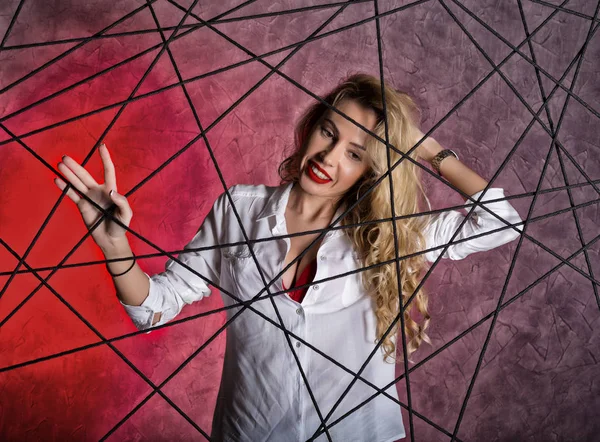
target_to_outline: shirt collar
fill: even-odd
[[[292,182],[278,186],[277,186],[269,197],[264,207],[257,217],[257,220],[271,217],[275,217],[276,220],[275,225],[280,227],[285,221],[285,212],[291,189],[294,183]],[[326,234],[326,238],[334,237],[343,234],[342,228],[330,231]],[[333,218],[335,220],[342,214],[344,207],[338,207]],[[334,225],[339,227],[341,224],[341,220]]]

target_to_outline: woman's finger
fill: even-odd
[[[67,191],[67,195],[74,203],[78,204],[81,198],[79,196],[73,189],[72,187]],[[61,191],[65,189],[67,186],[65,182],[61,179],[55,176],[54,181],[57,186]]]
[[[102,144],[99,149],[100,154],[104,167],[104,176],[106,187],[112,189],[117,189],[116,181],[116,177],[115,168],[110,156],[110,154],[105,144]]]
[[[120,210],[125,220],[130,220],[133,215],[132,210],[125,196],[119,194],[115,191],[111,191],[109,194],[112,199]]]
[[[87,170],[86,170],[73,159],[66,155],[65,154],[63,161],[72,171],[86,187],[91,188],[98,186],[98,184],[90,174]]]
[[[59,170],[70,183],[73,187],[77,188],[80,192],[85,193],[88,191],[88,187],[81,181],[65,163],[62,162],[57,165]]]
[[[87,192],[89,188],[85,185],[67,164],[63,161],[58,164],[58,169],[71,184],[74,187],[78,190],[83,193]]]

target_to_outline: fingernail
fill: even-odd
[[[63,155],[62,158],[63,161],[64,159],[67,155]]]
[[[114,192],[114,190],[112,190],[109,192],[109,196],[112,196]]]

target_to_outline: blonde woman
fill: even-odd
[[[174,319],[184,306],[211,294],[207,281],[220,287],[229,322],[222,379],[213,420],[211,439],[221,441],[303,441],[313,437],[324,420],[329,424],[360,403],[394,380],[395,360],[403,359],[398,317],[400,295],[404,302],[414,294],[422,271],[443,252],[441,248],[424,253],[418,253],[449,242],[465,215],[456,210],[425,216],[417,216],[429,203],[420,182],[420,168],[406,159],[392,170],[393,194],[399,257],[415,254],[399,261],[402,292],[398,290],[389,178],[370,188],[389,169],[386,146],[349,120],[319,102],[307,109],[296,128],[296,151],[280,165],[281,186],[235,185],[219,196],[186,249],[237,243],[236,245],[182,253],[177,261],[168,259],[164,272],[149,277],[133,260],[108,263],[119,300],[139,330],[150,329]],[[423,159],[455,186],[476,200],[488,183],[432,138],[411,149],[423,135],[418,126],[418,108],[408,94],[385,86],[389,143],[415,160]],[[385,442],[406,437],[400,410],[394,385],[314,439],[319,440]],[[381,82],[376,77],[360,73],[347,78],[322,99],[379,137],[385,139]],[[74,187],[104,208],[116,204],[115,217],[128,227],[133,213],[125,197],[117,193],[115,173],[106,145],[99,148],[105,169],[105,183],[100,185],[74,160],[66,156],[58,168]],[[420,287],[403,316],[408,358],[428,338],[425,330],[429,322],[426,291]],[[91,234],[108,259],[133,256],[124,229],[113,221],[106,220]],[[474,252],[492,249],[515,239],[519,235],[510,228],[449,246],[442,257],[459,260]],[[455,237],[455,241],[507,225],[479,206]],[[66,194],[77,204],[88,228],[99,218],[97,209],[71,189]],[[513,225],[522,220],[507,200],[484,204],[488,209]],[[505,197],[502,188],[489,188],[481,201]],[[340,403],[333,407],[366,361],[360,376]],[[391,165],[397,163],[402,156],[391,149]],[[62,190],[67,185],[57,177],[56,184]],[[417,311],[423,321],[416,321],[412,314]],[[333,224],[325,235],[317,232]],[[366,266],[369,270],[351,273]]]

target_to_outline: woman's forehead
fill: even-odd
[[[369,133],[351,121],[338,114],[334,111],[328,109],[326,113],[322,116],[322,121],[332,124],[340,133],[348,136],[357,138],[356,141],[362,144],[369,135]],[[339,110],[341,111],[361,125],[372,131],[376,128],[377,119],[374,111],[361,107],[360,109],[356,108],[352,109],[346,113],[344,108]]]

